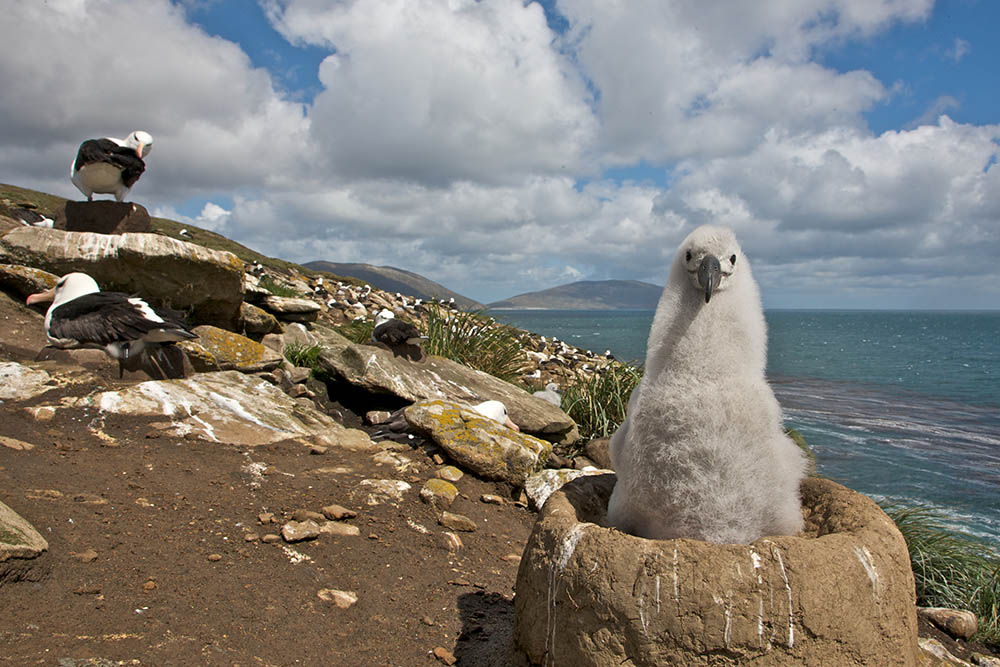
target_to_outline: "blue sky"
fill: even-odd
[[[1000,273],[992,260],[1000,251],[1000,126],[997,75],[1000,4],[985,0],[760,0],[754,3],[633,2],[484,0],[363,2],[191,0],[55,0],[15,5],[0,31],[0,80],[8,92],[0,104],[0,180],[76,197],[65,170],[80,140],[144,129],[155,135],[154,151],[132,196],[155,213],[219,231],[266,254],[292,260],[365,261],[413,270],[483,302],[583,279],[638,279],[662,284],[676,245],[694,226],[708,222],[731,226],[744,245],[768,307],[907,308],[1000,308]],[[116,39],[93,40],[102,29]]]

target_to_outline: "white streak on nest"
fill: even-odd
[[[792,599],[792,594],[789,581],[783,562],[780,550],[773,548],[773,552],[777,558],[780,568],[782,578],[786,587],[788,602],[788,647],[791,648],[794,646],[794,625]]]
[[[675,547],[673,551],[673,565],[672,569],[673,579],[673,598],[677,603],[679,600],[678,571],[678,549]]]
[[[857,557],[869,578],[872,586],[872,590],[873,600],[877,600],[879,593],[879,583],[880,579],[871,554],[865,546],[855,547],[855,552]]]
[[[556,555],[554,566],[550,568],[547,595],[546,661],[549,664],[557,664],[555,657],[556,621],[556,598],[558,594],[559,575],[563,572],[574,552],[588,524],[577,523],[572,526],[563,539],[557,546]]]
[[[732,612],[732,594],[730,591],[724,599],[713,593],[713,601],[717,604],[723,607],[725,623],[724,626],[724,645],[728,648],[731,640]]]
[[[279,431],[280,429],[275,428],[261,421],[252,414],[238,401],[232,398],[225,396],[213,391],[209,391],[207,395],[210,400],[220,407],[231,412],[244,420],[249,421],[257,425],[273,431]]]
[[[153,382],[145,382],[138,385],[139,391],[160,405],[164,415],[173,417],[176,412],[176,407],[171,400],[170,394],[161,387],[159,383]],[[104,399],[102,398],[102,409],[104,409]],[[115,406],[118,406],[116,401]],[[188,410],[189,415],[191,410]]]
[[[100,396],[100,400],[98,406],[100,411],[105,412],[114,412],[120,404],[122,400],[121,395],[116,392],[105,392]]]

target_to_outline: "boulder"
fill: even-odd
[[[354,344],[332,331],[317,327],[315,331],[323,348],[318,357],[318,363],[322,369],[370,392],[392,394],[404,400],[413,402],[425,399],[437,399],[473,404],[488,400],[499,400],[505,404],[510,418],[523,432],[558,441],[574,428],[575,422],[559,408],[489,374],[472,369],[447,359],[428,355],[423,361],[416,363],[393,355],[391,351],[375,346]]]
[[[98,393],[64,403],[63,409],[90,411],[96,408],[105,413],[162,418],[149,426],[169,436],[197,438],[203,440],[249,447],[270,444],[289,439],[296,439],[307,445],[317,444],[361,451],[370,451],[379,449],[363,431],[346,428],[315,408],[311,401],[296,401],[266,381],[233,370],[214,373],[205,373],[183,380],[149,381],[125,387],[118,390]]]
[[[267,311],[284,320],[300,322],[311,322],[316,320],[321,309],[320,305],[310,299],[274,296],[268,294],[261,303],[262,307]]]
[[[513,430],[472,410],[469,406],[442,400],[423,400],[404,409],[405,420],[414,428],[427,434],[459,464],[483,479],[502,481],[521,487],[529,475],[542,468],[553,446],[548,442]]]
[[[198,339],[183,342],[176,344],[186,352],[194,370],[200,372],[208,372],[222,370],[235,370],[245,373],[253,373],[270,371],[282,365],[283,358],[272,350],[244,336],[209,325],[194,327],[193,332],[199,335]]]
[[[233,253],[213,250],[157,234],[130,233],[111,235],[29,227],[20,227],[7,232],[0,240],[0,261],[36,267],[60,276],[73,271],[81,271],[93,276],[103,290],[138,294],[159,304],[187,312],[196,324],[203,323],[232,328],[238,320],[242,298],[242,263]]]
[[[106,200],[97,201],[67,201],[63,210],[59,211],[54,221],[53,227],[58,230],[110,234],[119,234],[127,232],[146,233],[151,229],[149,212],[141,205],[128,202],[121,202]]]
[[[259,337],[281,331],[281,325],[275,317],[266,311],[249,303],[243,302],[240,306],[239,321],[236,328],[248,335]]]
[[[20,265],[0,264],[0,289],[24,299],[32,294],[45,291],[55,286],[58,281],[59,277],[51,273],[30,267]]]
[[[49,548],[47,542],[34,527],[7,505],[0,501],[0,583],[25,580],[36,581],[44,578],[48,570],[47,563],[38,560],[38,556]]]
[[[294,322],[286,325],[281,333],[275,333],[266,335],[262,338],[261,343],[271,349],[280,354],[284,354],[285,347],[293,344],[307,347],[320,344],[320,339],[314,332],[309,330],[301,323]]]
[[[918,617],[925,619],[952,637],[957,639],[968,640],[975,634],[978,628],[978,619],[972,611],[935,607],[918,607],[917,611]]]
[[[873,501],[830,480],[811,478],[801,483],[806,530],[798,536],[764,537],[749,545],[715,544],[691,539],[647,540],[607,527],[606,510],[616,477],[610,474],[577,479],[553,494],[543,506],[524,551],[517,576],[515,604],[515,651],[517,664],[616,665],[917,665],[918,657],[914,583],[906,545],[897,528]]]

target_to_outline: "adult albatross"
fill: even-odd
[[[145,131],[137,130],[129,134],[126,139],[108,138],[86,140],[81,144],[71,169],[71,181],[91,202],[95,193],[114,195],[117,201],[121,202],[145,170],[144,157],[149,154],[153,141],[151,135]]]
[[[94,279],[85,273],[76,272],[64,275],[53,289],[27,296],[26,304],[52,302],[45,315],[44,328],[50,346],[62,349],[103,349],[108,356],[118,361],[120,378],[126,369],[132,371],[144,368],[144,362],[148,359],[164,378],[177,375],[177,368],[163,369],[162,364],[176,365],[175,361],[163,355],[164,347],[179,341],[197,338],[186,326],[177,312],[161,307],[156,307],[139,297],[116,292],[102,292]]]

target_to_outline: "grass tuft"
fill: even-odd
[[[973,639],[994,645],[1000,644],[1000,557],[984,544],[943,527],[943,520],[940,514],[927,508],[916,508],[887,504],[882,507],[896,524],[906,541],[916,584],[917,603],[921,606],[932,606],[968,610],[978,615],[979,628]]]
[[[264,289],[268,290],[274,296],[295,298],[303,296],[300,292],[290,287],[278,283],[268,275],[263,275],[259,280],[259,286]]]
[[[284,347],[283,356],[293,365],[299,367],[307,367],[311,369],[315,372],[318,367],[318,358],[322,348],[319,344],[313,345],[306,345],[298,343],[289,343]]]
[[[374,324],[374,320],[359,319],[334,327],[337,332],[353,343],[358,344],[370,344]]]
[[[610,364],[604,372],[587,378],[581,378],[565,390],[562,403],[567,413],[577,424],[582,436],[587,439],[608,437],[613,434],[625,419],[629,397],[641,379],[643,372],[641,368],[629,365]]]
[[[500,324],[480,312],[452,311],[432,304],[428,309],[427,333],[429,339],[424,347],[427,353],[444,357],[494,376],[507,382],[516,383],[522,372],[525,361],[523,350],[523,332],[506,325]]]

